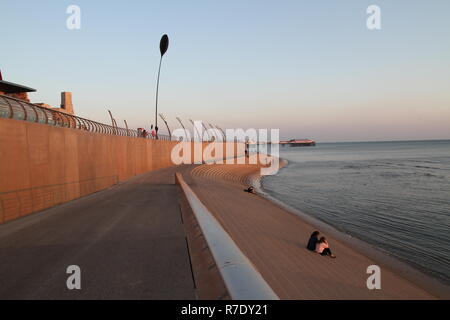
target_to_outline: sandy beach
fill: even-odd
[[[187,178],[189,184],[255,266],[281,299],[432,299],[448,297],[446,292],[437,292],[423,286],[387,266],[384,262],[372,259],[358,248],[340,240],[336,237],[321,230],[328,239],[333,252],[338,256],[336,260],[308,251],[305,247],[310,235],[317,227],[262,196],[250,194],[242,191],[258,176],[260,167],[256,165],[229,165],[215,164],[213,165],[201,165],[193,169]],[[381,290],[368,290],[366,283],[368,276],[366,268],[371,265],[378,265],[381,269]]]

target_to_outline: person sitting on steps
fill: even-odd
[[[333,254],[332,253],[329,247],[329,245],[325,237],[321,237],[317,243],[316,246],[316,252],[322,255],[323,256],[328,256],[332,258],[336,258],[337,257]]]
[[[253,186],[249,186],[246,190],[245,188],[244,191],[249,193],[254,194],[256,193],[254,188]]]
[[[319,231],[314,231],[311,235],[307,245],[307,249],[311,251],[315,251],[316,249],[317,242],[319,241],[318,235],[319,237],[319,233],[320,235]]]

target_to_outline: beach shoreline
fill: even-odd
[[[260,166],[254,165],[252,169],[249,165],[235,165],[232,169],[228,164],[225,168],[223,165],[207,165],[207,167],[203,166],[199,166],[192,171],[192,175],[211,180],[218,184],[221,183],[239,185],[240,187],[248,185],[253,185],[257,190],[257,197],[266,200],[276,207],[300,220],[312,229],[317,229],[336,240],[340,242],[349,249],[358,253],[367,258],[375,261],[382,269],[392,273],[397,277],[402,279],[427,292],[431,295],[439,299],[449,299],[450,295],[450,288],[444,284],[398,259],[363,241],[342,232],[324,222],[306,214],[273,197],[264,190],[262,186],[263,177],[260,173]],[[286,167],[288,164],[287,160],[280,159],[280,169]],[[324,296],[325,300],[330,297]],[[241,166],[240,170],[237,166]]]

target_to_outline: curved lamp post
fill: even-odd
[[[202,125],[205,130],[206,133],[208,137],[208,142],[212,141],[211,140],[211,137],[208,132],[208,130],[205,124],[202,122]]]
[[[161,112],[159,115],[165,124],[167,128],[169,135],[169,139],[172,140],[171,137],[171,132],[166,120],[163,114]]]
[[[203,138],[200,134],[195,126],[195,124],[193,120],[189,119],[190,123],[193,125],[195,132],[197,132],[200,142],[204,141],[203,140]]]
[[[216,128],[222,133],[224,141],[223,139],[223,141],[226,142],[226,136],[224,130],[222,130],[219,126],[215,125]]]
[[[216,142],[219,137],[217,133],[217,128],[216,128],[210,123],[208,124],[211,129],[213,130],[215,140]]]
[[[159,65],[157,81],[156,98],[155,118],[155,126],[156,136],[157,138],[158,130],[157,131],[158,126],[157,124],[158,122],[158,116],[157,118],[158,112],[158,103],[159,83],[161,66],[162,62],[162,58],[166,52],[168,48],[169,44],[169,40],[168,36],[165,34],[161,37],[160,44],[160,50],[161,56]]]
[[[117,134],[116,130],[117,126],[116,120],[114,119],[111,111],[109,109],[108,112],[110,116],[112,125],[114,132],[114,134]]]
[[[127,133],[127,136],[129,136],[129,131],[127,122],[124,118],[124,121]]]
[[[186,141],[188,138],[188,132],[185,127],[180,118],[178,117],[176,117],[177,120],[180,124],[184,130],[186,137]]]

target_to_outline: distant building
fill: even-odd
[[[31,88],[21,85],[9,82],[3,80],[2,75],[0,70],[0,94],[3,95],[12,97],[23,101],[30,102],[28,95],[29,92],[36,92],[36,89]],[[44,103],[33,103],[39,106],[51,109],[70,114],[74,114],[74,111],[72,101],[72,92],[61,92],[61,103],[60,107],[54,107]]]
[[[34,103],[37,105],[41,107],[43,107],[70,114],[74,114],[73,106],[72,101],[72,93],[70,92],[62,92],[61,95],[61,106],[58,108],[56,108],[44,103]]]
[[[279,141],[280,145],[285,146],[295,147],[308,146],[315,146],[316,144],[317,143],[313,140],[309,139],[290,139],[292,140],[284,141]]]
[[[3,79],[0,70],[0,94],[8,96],[25,101],[30,102],[28,96],[28,92],[35,92],[36,90],[32,88],[5,81]]]

